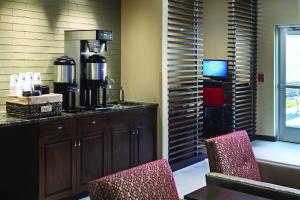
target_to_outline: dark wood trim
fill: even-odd
[[[248,136],[251,142],[255,140],[256,140],[256,135],[253,134],[249,134],[248,132]]]
[[[259,135],[255,135],[254,140],[261,140],[274,142],[278,141],[278,137],[276,136],[271,136]]]
[[[1,181],[0,186],[0,191],[1,199],[38,199],[37,194],[38,196],[38,166],[37,143],[38,145],[37,130],[35,124],[31,124],[27,125],[19,125],[0,128],[0,135],[1,137],[0,144],[1,159],[0,172]],[[18,185],[16,189],[16,184]]]
[[[182,160],[181,162],[177,162],[173,164],[171,164],[171,168],[173,172],[189,166],[199,162],[202,161],[207,158],[206,154],[199,154],[198,156],[190,158],[191,159]]]
[[[229,64],[232,68],[231,76],[232,74],[232,104],[233,130],[246,130],[248,133],[251,140],[256,132],[256,120],[257,82],[257,11],[257,0],[250,1],[246,0],[229,0],[228,15],[229,21],[228,28],[229,31],[228,36],[229,41],[228,44],[228,56],[230,59]]]
[[[199,149],[198,145],[201,141],[203,133],[202,121],[203,111],[203,106],[201,105],[202,95],[202,87],[203,83],[202,68],[203,55],[202,34],[202,0],[195,0],[182,2],[177,0],[169,0],[168,3],[168,61],[168,94],[169,98],[168,105],[169,110],[168,125],[169,129],[168,132],[169,136],[168,147],[169,151],[168,158],[171,166],[174,171],[200,161],[204,159],[202,155],[198,155]]]
[[[226,188],[218,186],[208,185],[209,186],[205,186],[195,191],[184,196],[184,199],[189,200],[200,200],[198,199],[204,200],[208,200],[213,199],[217,200],[226,199],[242,199],[246,200],[247,199],[258,200],[262,200],[267,199],[257,195],[257,196],[253,194],[241,192],[236,190]]]

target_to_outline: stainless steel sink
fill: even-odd
[[[113,108],[117,109],[128,108],[137,106],[141,105],[141,103],[131,102],[119,102],[114,104],[113,103]]]

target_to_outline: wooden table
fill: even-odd
[[[267,198],[265,198],[257,196],[250,194],[244,193],[237,191],[219,187],[215,186],[206,186],[202,188],[184,196],[184,199],[189,200],[267,200]]]

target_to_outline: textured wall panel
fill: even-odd
[[[110,96],[111,100],[117,100],[120,83],[120,65],[121,61],[120,56],[120,0],[13,0],[0,1],[0,110],[4,110],[5,96],[8,92],[9,82],[9,75],[11,74],[30,71],[35,72],[41,72],[45,84],[49,84],[52,89],[53,73],[53,60],[64,54],[64,30],[77,29],[99,29],[112,30],[114,34],[114,41],[108,45],[109,51],[105,55],[108,60],[108,75],[115,80],[113,87],[110,91]]]

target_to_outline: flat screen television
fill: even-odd
[[[210,77],[222,78],[226,78],[228,75],[228,61],[226,60],[203,60],[203,76]]]

